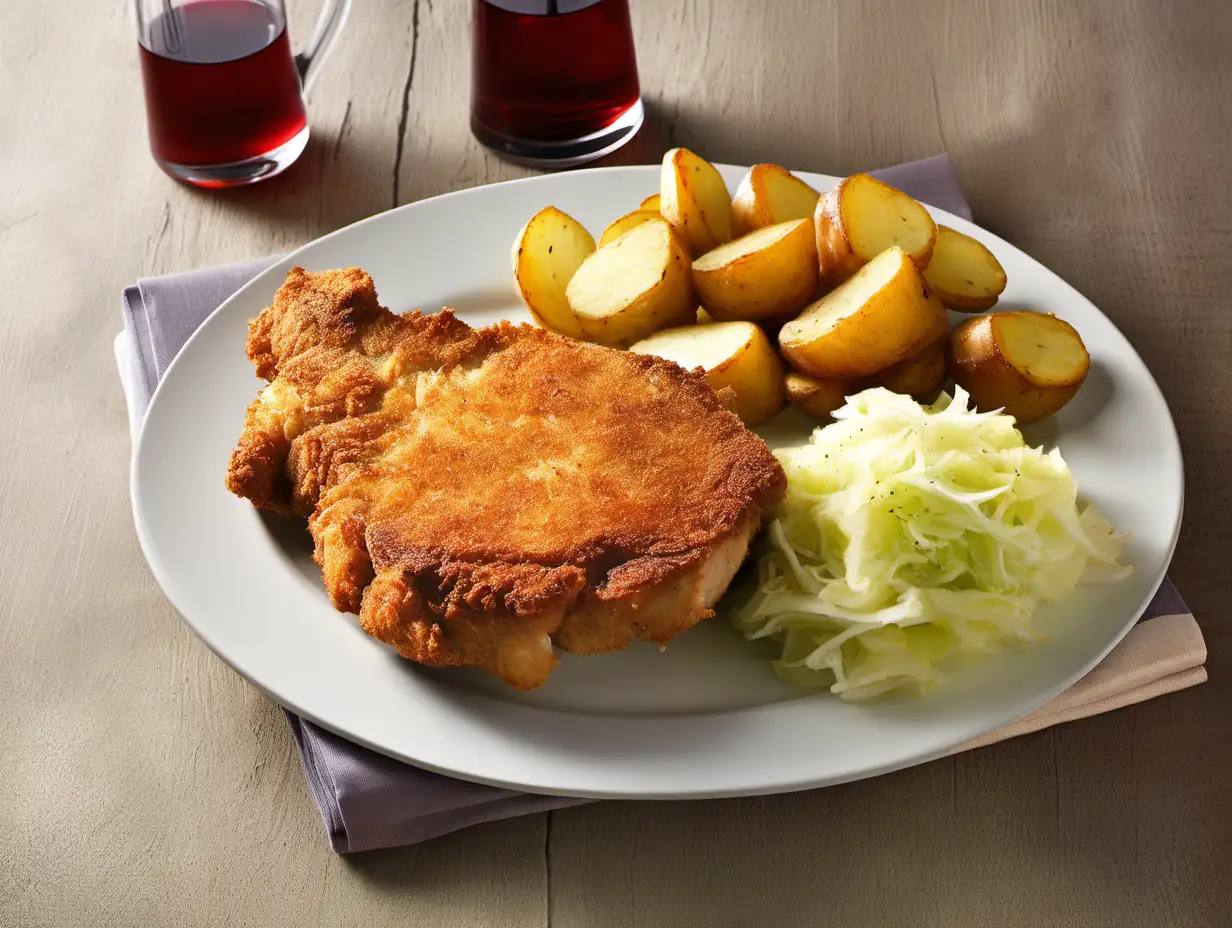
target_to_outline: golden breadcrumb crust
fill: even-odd
[[[615,650],[638,638],[663,642],[707,615],[741,561],[762,512],[782,499],[786,478],[774,457],[708,387],[703,376],[666,361],[578,342],[529,326],[504,323],[476,330],[450,312],[393,314],[380,306],[371,278],[358,268],[312,273],[294,267],[270,306],[250,323],[247,353],[268,385],[251,405],[227,474],[229,490],[282,515],[306,515],[329,596],[337,609],[359,613],[364,629],[411,659],[428,665],[478,665],[525,689],[543,684],[556,660],[552,644],[581,653]]]

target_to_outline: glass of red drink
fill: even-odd
[[[287,36],[284,0],[135,0],[150,146],[157,164],[173,178],[209,189],[246,184],[276,175],[293,163],[304,149],[309,135],[304,96],[340,31],[350,7],[350,0],[326,0],[313,40],[303,53],[294,55]]]
[[[471,129],[478,140],[510,160],[539,166],[566,167],[601,157],[626,143],[642,125],[643,111],[627,0],[474,0]]]

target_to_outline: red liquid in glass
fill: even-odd
[[[478,137],[494,133],[510,138],[551,141],[581,138],[609,126],[639,99],[640,94],[627,0],[602,0],[581,10],[551,15],[533,15],[510,12],[484,0],[476,0],[474,29],[472,129]]]
[[[307,125],[300,85],[284,25],[276,13],[254,0],[196,0],[152,20],[140,48],[151,148],[157,158],[178,165],[213,165],[259,157],[289,141]]]

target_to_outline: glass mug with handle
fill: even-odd
[[[344,25],[352,0],[325,0],[313,38],[302,54],[294,54],[288,41],[284,0],[134,0],[151,151],[158,165],[172,177],[200,187],[219,188],[250,183],[276,175],[292,164],[304,150],[309,134],[304,98]]]

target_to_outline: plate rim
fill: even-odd
[[[476,195],[491,188],[549,182],[558,175],[548,173],[456,190],[369,215],[306,243],[279,258],[248,281],[205,317],[174,357],[154,389],[134,444],[129,469],[130,502],[140,547],[163,594],[190,629],[225,664],[281,706],[335,734],[378,753],[426,770],[476,783],[526,792],[584,798],[619,798],[659,800],[721,798],[793,792],[868,778],[924,763],[954,753],[970,736],[953,739],[906,758],[862,768],[847,775],[783,780],[763,776],[761,784],[688,790],[624,789],[593,789],[556,784],[535,785],[481,771],[463,770],[425,760],[334,725],[271,690],[230,657],[225,656],[204,623],[195,622],[181,605],[183,596],[154,545],[138,487],[148,434],[145,425],[179,366],[203,332],[229,306],[297,264],[302,252],[362,226],[394,214],[414,210],[423,204]],[[934,217],[961,230],[967,224],[1002,246],[1022,255],[1036,267],[1059,281],[1119,335],[1147,376],[1145,383],[1165,413],[1171,452],[1175,452],[1178,505],[1161,567],[1147,585],[1148,593],[1116,635],[1076,673],[1039,694],[1027,708],[984,729],[986,734],[1038,708],[1081,679],[1109,654],[1136,624],[1165,579],[1179,540],[1184,513],[1185,477],[1183,449],[1169,403],[1148,365],[1114,321],[1081,292],[1039,261],[992,232],[956,214],[925,204]],[[568,176],[658,172],[659,165],[626,165],[569,171]],[[527,712],[568,715],[550,707],[522,706]],[[723,715],[755,712],[768,707],[756,706],[723,711]],[[814,172],[792,171],[803,179],[835,177]],[[740,172],[746,167],[716,163],[721,170]]]

